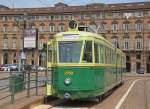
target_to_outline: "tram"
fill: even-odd
[[[87,32],[78,30],[76,21],[72,20],[69,24],[69,30],[65,32],[61,32],[56,34],[54,38],[50,40],[47,44],[47,67],[51,69],[51,73],[52,71],[51,77],[48,78],[50,82],[47,82],[47,95],[49,95],[60,98],[61,99],[71,99],[71,100],[88,98],[99,97],[120,84],[123,82],[122,78],[122,74],[123,72],[124,74],[126,65],[125,66],[126,61],[126,57],[124,53],[119,49],[115,47],[108,41],[100,35],[95,33]]]

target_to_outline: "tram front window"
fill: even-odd
[[[82,46],[82,42],[80,41],[81,42],[69,41],[62,41],[64,42],[59,42],[59,62],[62,63],[79,63],[80,59],[80,55]]]

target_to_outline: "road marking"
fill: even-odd
[[[136,81],[135,79],[127,91],[124,95],[120,100],[117,105],[116,105],[114,109],[120,109],[121,106],[124,101],[128,95],[132,88],[135,84],[137,82],[140,80],[143,80],[141,79],[137,79]]]
[[[38,105],[38,106],[31,108],[34,109],[47,109],[53,106],[49,105],[46,105],[42,104],[43,105]]]

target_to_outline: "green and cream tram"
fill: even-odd
[[[51,83],[47,82],[47,95],[51,95],[62,99],[64,98],[69,99],[73,99],[71,100],[78,99],[96,97],[98,97],[104,94],[113,88],[117,86],[122,83],[122,73],[125,72],[125,67],[126,59],[125,55],[122,51],[117,48],[116,48],[108,41],[100,35],[94,33],[81,31],[78,31],[77,28],[72,26],[67,32],[62,32],[55,35],[54,39],[50,40],[47,44],[48,48],[47,57],[47,66],[52,69],[51,82]]]

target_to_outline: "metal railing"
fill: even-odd
[[[22,72],[16,71],[11,71],[9,72],[0,72],[0,101],[6,99],[7,97],[8,101],[10,98],[11,103],[14,103],[15,101],[15,95],[24,91],[26,91],[27,97],[30,97],[31,89],[35,89],[35,92],[34,92],[37,97],[38,93],[38,88],[44,86],[45,84],[46,79],[46,75],[43,74],[45,74],[44,72],[32,71],[20,71]]]

